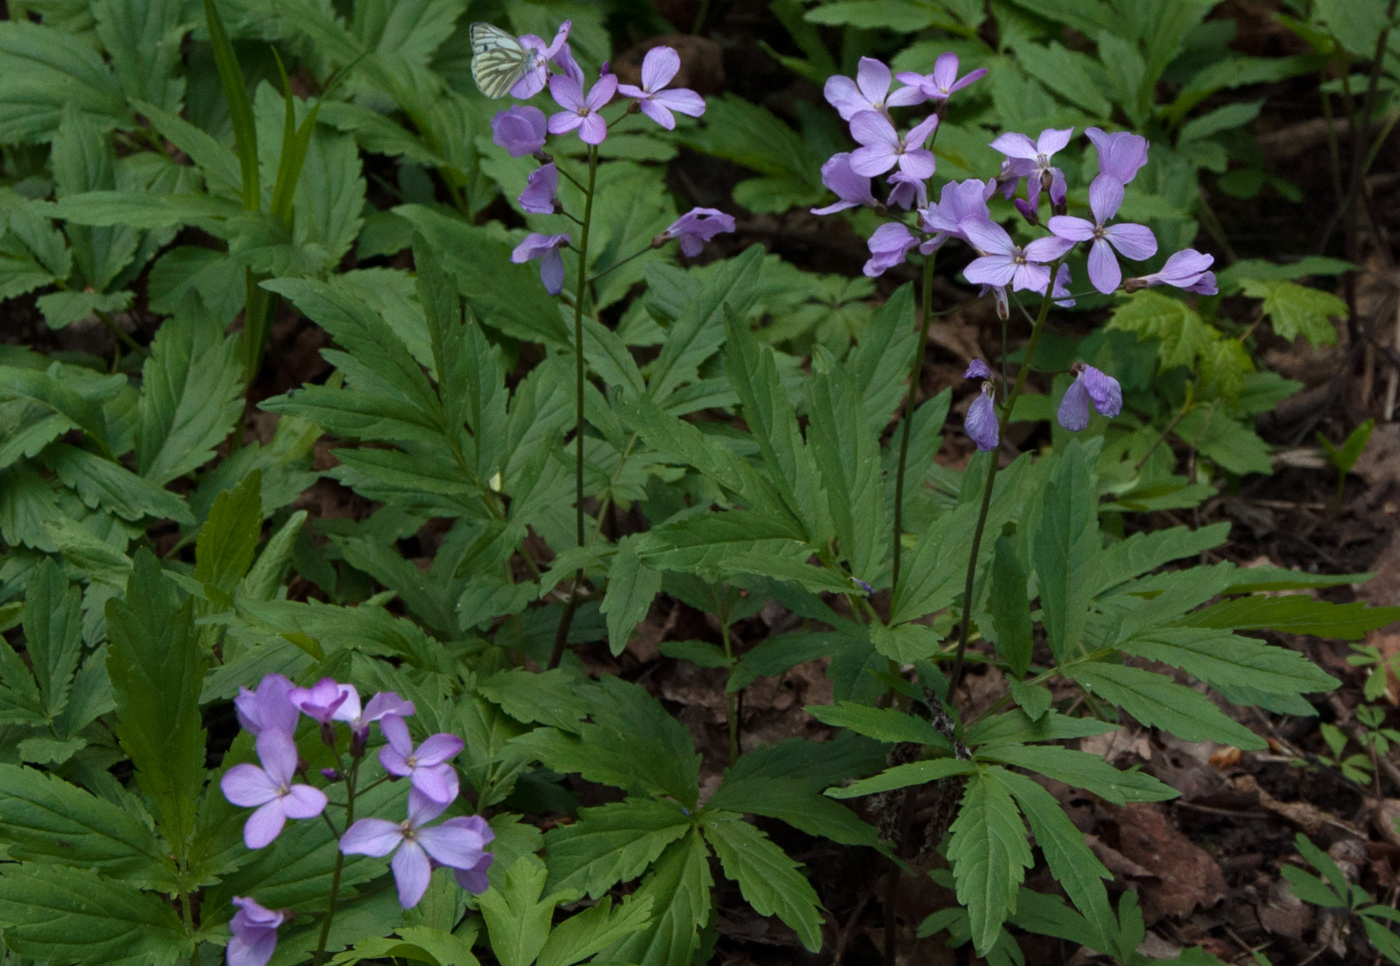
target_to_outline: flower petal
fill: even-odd
[[[565,278],[565,271],[561,253],[555,248],[544,254],[541,259],[540,270],[542,284],[548,294],[557,296],[562,290]]]
[[[680,70],[681,58],[674,48],[667,46],[657,46],[646,52],[641,69],[642,87],[649,92],[654,92],[666,86]]]
[[[431,867],[427,856],[417,842],[407,841],[395,854],[390,865],[394,875],[401,905],[405,909],[413,908],[420,902],[428,886],[431,876]]]
[[[221,779],[220,786],[225,798],[232,804],[243,807],[260,806],[278,797],[278,785],[271,780],[263,769],[249,763],[232,766]]]
[[[1074,129],[1070,127],[1065,129],[1046,129],[1041,132],[1036,144],[1036,153],[1044,155],[1048,157],[1063,149],[1068,144]]]
[[[999,441],[999,429],[993,400],[990,395],[980,394],[969,407],[964,425],[965,432],[981,451],[985,452],[996,449]]]
[[[1098,224],[1103,225],[1116,215],[1122,203],[1124,195],[1124,187],[1118,180],[1110,176],[1098,175],[1091,184],[1089,192],[1090,207]]]
[[[1077,377],[1066,392],[1058,409],[1057,418],[1061,426],[1070,431],[1077,432],[1087,427],[1090,417],[1090,397],[1082,379]]]
[[[403,841],[403,830],[400,824],[377,818],[364,818],[353,823],[340,839],[339,847],[341,852],[348,855],[384,856],[393,851]]]
[[[1047,263],[1053,261],[1063,255],[1076,244],[1070,239],[1052,235],[1035,239],[1026,245],[1024,250],[1025,256],[1030,262]]]
[[[856,81],[859,90],[869,104],[882,104],[891,84],[892,75],[889,67],[877,59],[863,56],[859,62]]]
[[[488,871],[494,859],[494,854],[486,853],[476,865],[470,869],[454,869],[454,875],[459,886],[470,893],[478,895],[486,891],[489,887]]]
[[[992,148],[1009,157],[1034,161],[1037,154],[1036,146],[1026,135],[1015,132],[1009,132],[1001,135],[989,144]]]
[[[898,156],[892,146],[880,144],[860,147],[851,154],[851,169],[855,174],[868,177],[881,175],[897,164]]]
[[[571,77],[563,75],[555,75],[549,78],[548,84],[551,96],[559,106],[568,111],[576,112],[584,107],[584,95],[582,86],[578,81]]]
[[[958,227],[974,247],[987,254],[1010,256],[1014,252],[1015,246],[1009,234],[998,223],[978,218],[970,218],[959,221]]]
[[[869,109],[869,105],[864,103],[853,80],[844,76],[836,75],[828,78],[824,86],[823,93],[825,98],[838,112],[841,118],[848,121],[858,112]]]
[[[1088,395],[1097,411],[1110,418],[1117,416],[1122,408],[1122,396],[1121,387],[1117,380],[1094,367],[1085,365],[1081,377]]]
[[[1121,223],[1109,227],[1105,232],[1105,237],[1126,257],[1136,261],[1146,260],[1156,254],[1157,242],[1151,230],[1143,225],[1132,223]]]
[[[421,792],[424,797],[444,806],[455,800],[459,792],[459,781],[455,770],[449,765],[438,765],[430,767],[419,767],[413,770],[411,781],[414,790]]]
[[[600,78],[590,91],[585,99],[585,105],[591,112],[596,112],[611,101],[616,93],[619,81],[615,75],[610,74]]]
[[[975,284],[984,284],[994,286],[1003,286],[1011,282],[1016,273],[1016,264],[1011,257],[997,254],[985,256],[975,259],[965,268],[963,273],[968,282]]]
[[[663,91],[653,96],[652,101],[672,110],[688,116],[697,117],[704,114],[706,107],[704,99],[697,93],[691,90],[683,88]]]
[[[665,129],[674,131],[675,125],[675,120],[671,112],[666,105],[660,102],[658,98],[649,98],[641,102],[640,107],[642,112]]]
[[[480,860],[485,843],[479,833],[462,819],[451,819],[439,826],[418,830],[417,840],[429,856],[441,864],[461,869],[471,868]]]
[[[859,143],[866,146],[877,145],[893,149],[900,145],[900,140],[894,127],[887,117],[877,112],[867,110],[855,114],[850,121],[850,131],[854,139]]]
[[[404,777],[412,774],[413,769],[407,762],[407,758],[396,749],[387,745],[380,748],[379,759],[381,764],[389,774],[399,777]]]
[[[250,929],[240,934],[236,933],[230,940],[226,949],[226,959],[228,966],[266,966],[275,951],[277,940],[277,933],[275,929]]]
[[[607,122],[597,113],[589,113],[581,122],[579,135],[581,140],[585,143],[593,145],[601,144],[607,137]]]
[[[283,811],[288,818],[297,819],[311,818],[321,814],[328,802],[326,795],[320,790],[305,784],[295,784],[290,787],[288,793],[282,800]]]
[[[1050,218],[1048,224],[1049,230],[1056,236],[1076,242],[1091,240],[1095,235],[1095,226],[1085,219],[1072,216],[1063,216],[1057,215]]]
[[[282,800],[278,798],[261,805],[249,818],[244,827],[244,844],[250,849],[260,849],[275,840],[285,825],[286,817],[282,807]]]
[[[413,753],[413,743],[408,727],[401,717],[397,715],[386,715],[381,722],[381,729],[388,743],[389,747],[401,757],[405,759]]]
[[[1108,243],[1100,238],[1092,244],[1088,257],[1088,272],[1091,282],[1098,291],[1104,294],[1109,294],[1117,290],[1122,278],[1120,266]]]

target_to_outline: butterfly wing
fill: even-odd
[[[514,36],[490,24],[478,22],[470,24],[469,33],[473,54],[471,66],[473,78],[480,91],[489,98],[498,99],[506,95],[525,73],[529,62],[527,51]]]

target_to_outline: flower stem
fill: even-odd
[[[965,582],[960,632],[953,663],[948,679],[948,703],[954,702],[962,669],[969,632],[977,563],[995,482],[999,467],[1000,446],[1016,401],[1019,397],[1032,367],[1033,358],[1053,300],[1053,284],[1049,284],[1046,289],[1027,347],[1025,357],[999,417],[997,446],[991,453],[991,458],[969,556]],[[1053,281],[1062,259],[1050,266],[1050,277]]]
[[[337,852],[328,899],[326,916],[323,920],[316,950],[313,957],[313,966],[322,966],[333,920],[336,913],[344,863],[344,854],[337,845]],[[346,778],[346,811],[345,828],[347,832],[354,821],[354,814],[357,776],[360,759],[355,759]]]
[[[586,545],[584,498],[584,443],[585,375],[583,325],[583,308],[588,286],[587,261],[592,211],[595,191],[597,162],[597,147],[590,145],[588,179],[578,255],[577,287],[574,302],[574,346],[576,361],[576,423],[575,427],[576,447],[575,507],[576,513],[576,537],[579,548]],[[569,630],[576,612],[584,578],[584,569],[580,567],[576,575],[569,602],[561,618],[553,648],[548,664],[549,670],[557,667],[567,642]]]
[[[616,262],[610,266],[596,273],[588,279],[591,283],[630,262],[655,249],[655,246],[648,244],[647,246],[636,252]]]
[[[903,528],[903,501],[908,449],[910,441],[912,421],[917,402],[917,396],[924,358],[926,353],[931,315],[931,294],[934,266],[937,254],[936,250],[925,258],[922,288],[922,303],[917,345],[912,361],[902,423],[902,429],[895,484],[892,561],[892,582],[896,587],[900,578]]]
[[[739,726],[736,693],[726,688],[729,763],[732,767],[737,761],[739,754],[738,730]],[[723,647],[728,669],[727,676],[732,676],[734,668],[730,632],[730,621],[728,601],[728,592],[727,587],[720,601],[720,628]]]

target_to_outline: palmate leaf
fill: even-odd
[[[662,574],[642,563],[635,550],[635,541],[629,538],[620,542],[608,572],[608,580],[601,611],[607,617],[609,646],[612,653],[619,656],[625,648],[631,633],[646,614],[662,584]]]
[[[765,835],[736,814],[722,811],[708,811],[701,820],[706,840],[716,852],[726,876],[737,882],[746,901],[761,915],[775,915],[796,931],[804,946],[811,952],[818,952],[822,946],[820,902],[809,882],[798,870],[799,866]]]
[[[98,120],[104,130],[133,125],[120,85],[96,50],[78,35],[21,20],[7,21],[0,30],[0,115],[0,139],[7,143],[36,143],[47,139],[59,124],[64,108],[70,106]]]
[[[1266,747],[1266,742],[1224,714],[1206,697],[1159,674],[1130,666],[1101,663],[1085,663],[1066,667],[1064,673],[1100,697],[1122,708],[1143,724],[1159,727],[1189,741],[1216,741],[1251,751]]]
[[[958,901],[968,909],[974,946],[979,954],[985,954],[999,938],[1002,924],[1015,909],[1017,890],[1033,860],[1024,825],[1008,788],[990,772],[977,772],[969,777],[960,805],[957,819],[950,825],[951,837],[947,854],[953,869]]]
[[[771,777],[755,776],[734,778],[727,776],[725,782],[708,801],[707,806],[778,819],[811,835],[848,845],[860,845],[879,848],[878,832],[849,809],[816,792],[808,781],[793,777]]]
[[[554,889],[547,897],[541,898],[548,873],[543,862],[536,857],[527,855],[514,862],[507,871],[503,888],[492,888],[477,898],[489,932],[492,951],[503,966],[531,966],[547,941],[555,906],[577,896],[575,892]]]
[[[158,895],[142,892],[127,882],[104,878],[92,870],[28,864],[6,865],[0,879],[0,926],[4,927],[6,944],[20,956],[52,962],[104,963],[114,966],[172,966],[179,959],[187,956],[193,945],[171,905]]]
[[[597,899],[616,883],[628,881],[642,874],[670,844],[683,836],[694,821],[675,803],[630,797],[622,802],[581,810],[576,823],[554,827],[544,838],[549,857],[549,890],[575,890]]]
[[[1177,797],[1178,792],[1144,772],[1121,771],[1097,756],[1058,745],[1046,744],[992,743],[977,748],[977,758],[1001,762],[1025,768],[1077,788],[1083,788],[1114,804],[1122,805],[1131,802],[1165,801]]]
[[[606,897],[597,905],[576,914],[558,925],[551,933],[539,955],[538,966],[570,966],[595,954],[604,948],[638,932],[652,920],[651,897],[643,896],[623,903],[614,910],[610,896]]]
[[[66,485],[75,490],[86,505],[95,509],[101,507],[129,521],[139,521],[146,517],[174,520],[181,523],[193,523],[194,519],[184,501],[158,484],[133,473],[119,463],[65,443],[55,443],[44,450],[42,460]]]
[[[651,873],[632,897],[633,902],[650,899],[654,917],[648,927],[602,951],[597,958],[601,962],[641,964],[645,966],[688,966],[699,941],[698,931],[710,915],[713,881],[709,864],[709,851],[699,830],[694,828],[681,840],[670,845],[655,864]]]

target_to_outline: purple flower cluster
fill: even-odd
[[[269,673],[253,691],[242,687],[234,702],[240,724],[254,736],[259,764],[243,763],[229,769],[219,783],[225,796],[233,805],[256,808],[243,827],[246,847],[259,850],[275,841],[289,819],[315,818],[323,813],[329,801],[324,791],[294,779],[307,777],[293,737],[302,714],[318,723],[323,742],[335,748],[337,722],[348,726],[350,756],[357,760],[364,757],[372,723],[378,723],[387,742],[379,751],[379,760],[391,777],[409,779],[408,816],[401,824],[373,818],[357,821],[346,830],[338,845],[344,854],[386,855],[398,848],[391,864],[403,908],[415,906],[424,895],[433,866],[451,867],[462,887],[477,893],[484,891],[493,855],[485,850],[495,835],[480,816],[452,818],[430,829],[422,826],[443,813],[459,794],[459,779],[450,762],[465,746],[459,737],[437,733],[415,746],[404,719],[416,713],[413,703],[392,692],[376,693],[363,707],[356,688],[325,677],[310,687],[296,687],[283,675]],[[289,919],[288,913],[265,909],[251,898],[234,897],[239,910],[230,922],[233,936],[227,948],[228,966],[265,966],[275,949],[277,928]],[[330,781],[343,776],[339,769],[326,769],[321,773]],[[385,849],[386,826],[393,830],[393,840]]]
[[[561,211],[557,193],[560,172],[544,150],[548,136],[576,132],[584,143],[594,147],[606,141],[611,124],[637,111],[667,130],[675,129],[675,113],[696,117],[705,113],[705,100],[692,89],[668,87],[681,69],[681,58],[674,48],[659,45],[646,52],[641,69],[641,87],[620,83],[605,64],[596,83],[589,85],[567,42],[571,23],[564,22],[550,45],[532,34],[518,38],[532,56],[530,68],[509,93],[525,100],[547,88],[559,111],[548,116],[534,106],[516,105],[498,113],[491,121],[493,142],[507,151],[512,158],[535,156],[543,165],[531,175],[518,201],[522,209],[533,214],[555,214]],[[676,239],[683,254],[694,258],[717,233],[734,231],[734,218],[713,209],[696,208],[676,221],[653,241],[654,246]],[[512,262],[519,264],[539,260],[542,283],[549,294],[558,295],[563,289],[565,275],[561,249],[572,243],[570,234],[531,233],[512,251]],[[610,122],[602,112],[619,94],[631,103]]]

